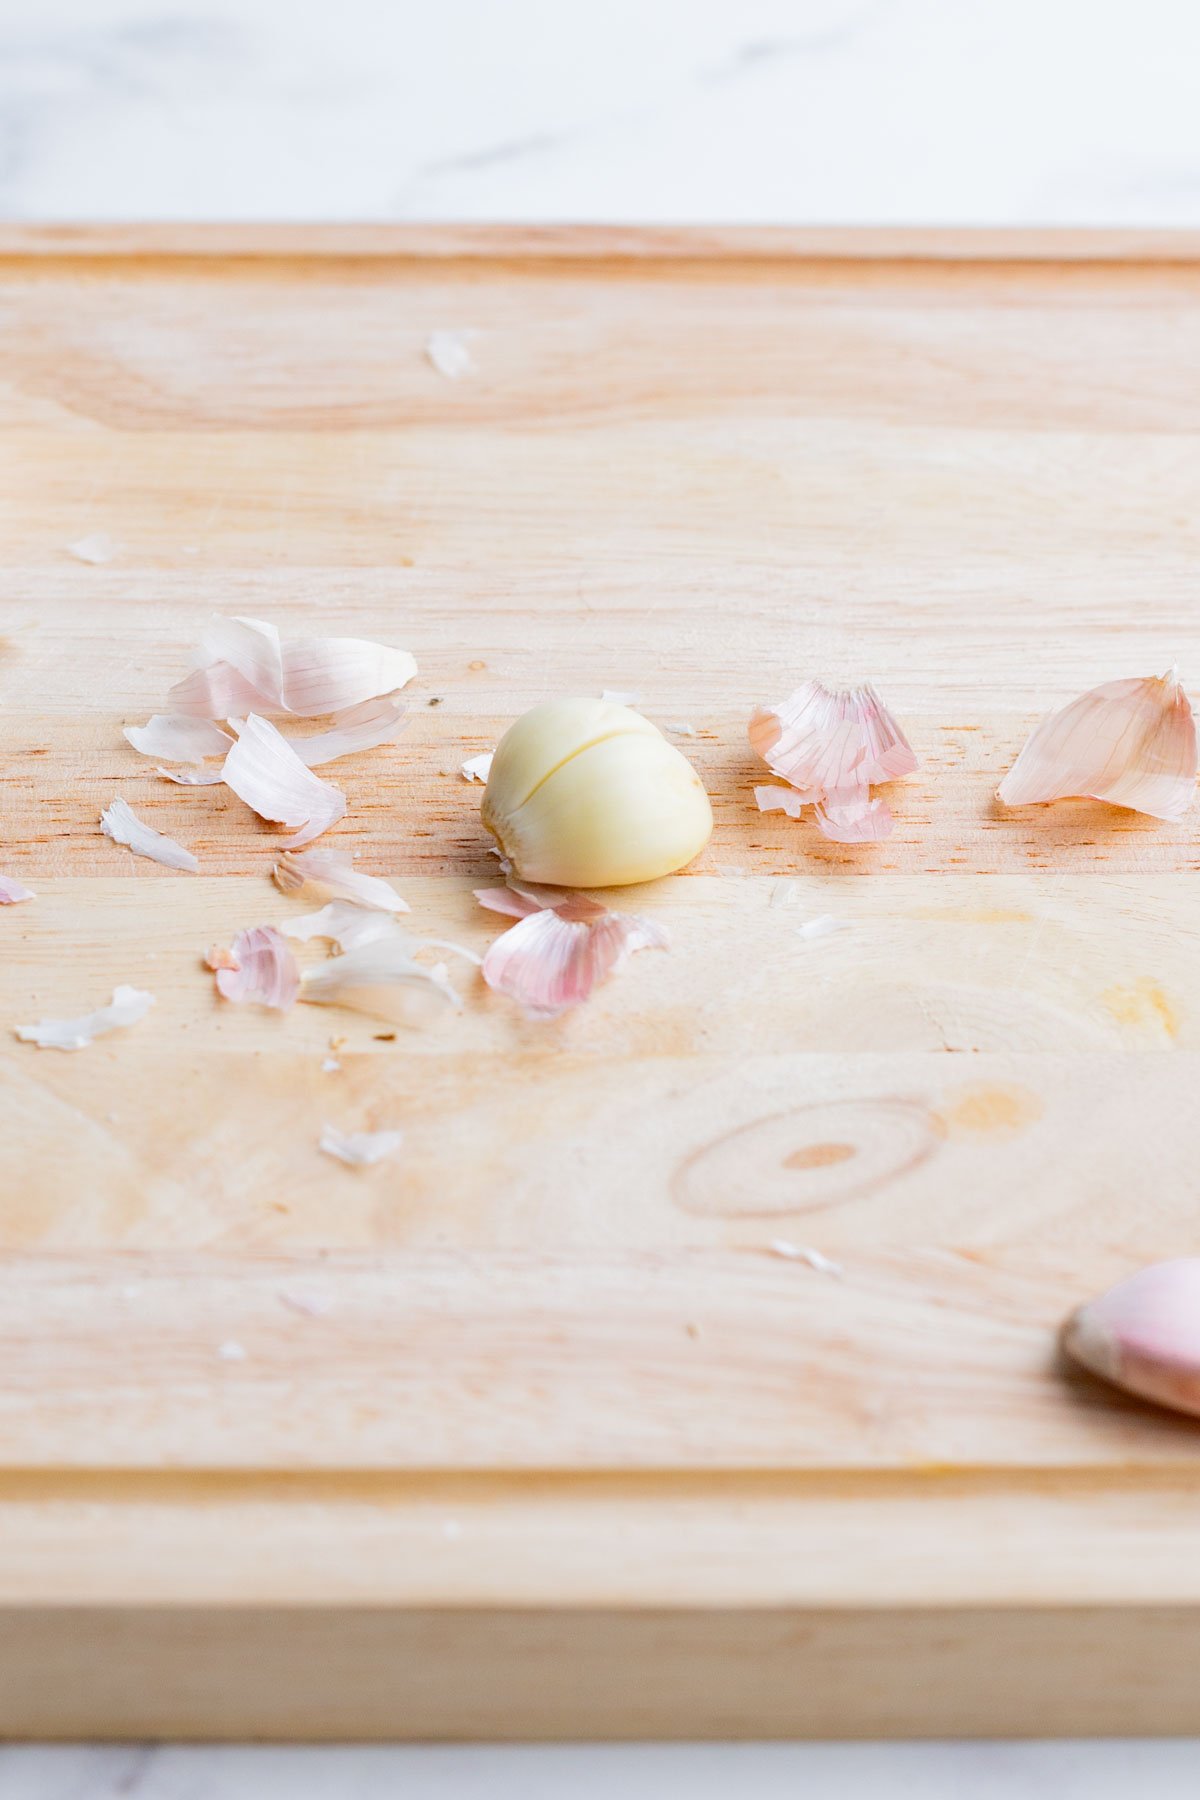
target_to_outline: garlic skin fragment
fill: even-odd
[[[1100,1297],[1079,1308],[1066,1323],[1061,1337],[1064,1351],[1092,1373],[1140,1397],[1177,1410],[1200,1415],[1200,1258],[1183,1258],[1151,1265],[1128,1277]]]
[[[462,330],[440,329],[430,333],[423,348],[426,359],[439,374],[450,380],[456,380],[476,372],[477,367],[469,346],[469,332]]]
[[[648,719],[626,707],[591,698],[547,702],[522,716],[507,732],[495,752],[482,804],[482,821],[517,874],[529,880],[574,888],[624,886],[652,880],[684,868],[704,847],[712,833],[712,808],[697,774],[685,758]]]
[[[30,900],[36,897],[35,893],[15,878],[0,875],[0,905],[18,903]]]
[[[320,1134],[319,1149],[350,1167],[369,1167],[395,1153],[403,1143],[403,1135],[399,1130],[347,1133],[327,1123]],[[299,1306],[297,1310],[311,1310]]]
[[[345,952],[396,933],[399,929],[392,914],[344,900],[332,900],[317,912],[285,921],[279,928],[285,936],[304,942],[323,937]]]
[[[224,1000],[236,1003],[253,1003],[285,1012],[294,1004],[300,989],[300,975],[290,948],[279,931],[269,925],[246,929],[238,933],[228,953],[210,952],[206,960],[214,972],[217,989]]]
[[[111,1003],[90,1014],[70,1019],[46,1019],[30,1025],[14,1028],[17,1038],[44,1048],[73,1051],[86,1047],[97,1037],[139,1022],[155,1004],[155,995],[121,984],[114,991]]]
[[[115,547],[107,533],[97,532],[66,545],[67,553],[78,561],[95,566],[107,564],[114,559]]]
[[[623,968],[634,953],[645,948],[669,949],[669,934],[655,922],[639,915],[614,913],[583,894],[551,893],[514,882],[506,889],[475,889],[475,897],[485,908],[518,919],[518,923],[494,942],[483,960],[482,973],[487,986],[521,1004],[530,1018],[549,1019],[587,1000],[596,985]]]
[[[1196,731],[1191,705],[1173,669],[1162,676],[1121,680],[1095,687],[1047,718],[1035,729],[996,792],[1003,805],[1015,807],[1073,797],[1091,798],[1174,822],[1183,817],[1194,795],[1198,761]]]
[[[225,759],[222,770],[222,781],[260,817],[300,830],[285,842],[285,848],[294,849],[306,845],[345,815],[347,802],[344,793],[332,784],[321,781],[295,753],[294,749],[269,721],[251,713],[237,728],[238,734]]]
[[[412,951],[422,946],[397,933],[371,941],[305,970],[301,980],[299,1000],[313,1004],[336,1005],[398,1023],[420,1023],[432,1013],[461,1009],[462,1002],[440,963],[431,967],[417,962]]]
[[[289,737],[287,741],[300,759],[310,768],[393,741],[407,727],[406,704],[391,695],[373,699],[335,715],[332,727],[326,731],[305,737]]]
[[[233,739],[212,721],[183,714],[155,714],[142,726],[125,727],[123,734],[132,747],[141,754],[165,761],[179,761],[191,764],[203,763],[204,757],[227,754]]]
[[[410,653],[366,640],[342,638],[282,639],[274,624],[249,617],[213,616],[192,661],[191,673],[169,691],[171,712],[211,719],[227,719],[251,713],[311,716],[345,712],[404,687],[418,671]]]
[[[300,899],[341,900],[389,913],[408,912],[409,906],[385,878],[369,875],[355,868],[347,856],[326,848],[298,852],[285,852],[273,869],[273,878],[280,891]]]
[[[893,829],[892,815],[884,802],[870,797],[870,787],[914,772],[919,762],[900,726],[869,683],[838,691],[810,679],[776,707],[756,709],[749,726],[750,745],[774,773],[788,783],[794,793],[763,787],[754,789],[760,811],[783,810],[795,818],[808,803],[814,806],[814,820],[822,834],[833,841],[845,843],[872,842],[887,838]]]
[[[135,854],[156,862],[165,867],[185,872],[198,872],[199,864],[195,856],[174,840],[159,833],[138,817],[123,799],[115,798],[101,814],[100,825],[103,834],[116,844],[128,847]]]

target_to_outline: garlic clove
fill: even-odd
[[[1189,1413],[1200,1414],[1200,1258],[1181,1258],[1146,1267],[1076,1311],[1066,1323],[1062,1336],[1063,1349],[1076,1361],[1095,1374],[1143,1398]]]
[[[497,793],[502,793],[506,811],[511,812],[524,803],[554,768],[600,740],[628,732],[652,736],[660,735],[648,719],[626,707],[594,697],[546,702],[523,714],[505,734],[494,753],[488,777],[489,787],[495,778]]]
[[[621,886],[652,880],[681,868],[699,853],[712,833],[712,812],[703,784],[685,757],[644,716],[610,703],[587,699],[559,702],[533,709],[512,727],[496,751],[483,801],[482,818],[518,875],[528,880],[575,888]]]

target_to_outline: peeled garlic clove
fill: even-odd
[[[532,709],[512,726],[496,750],[482,804],[482,819],[517,874],[527,880],[569,887],[610,887],[649,881],[680,869],[697,855],[712,834],[712,812],[705,789],[687,759],[643,716],[623,706],[595,699],[555,701]]]
[[[1076,1310],[1064,1328],[1062,1340],[1065,1352],[1093,1373],[1143,1398],[1186,1412],[1200,1414],[1200,1258],[1183,1258],[1152,1265],[1127,1278],[1102,1296]]]

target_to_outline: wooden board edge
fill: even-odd
[[[141,1474],[83,1476],[50,1472],[0,1478],[0,1608],[277,1608],[383,1607],[403,1611],[516,1611],[773,1610],[893,1612],[906,1609],[1200,1607],[1200,1479],[1196,1476],[859,1476],[804,1479],[769,1473],[739,1477],[436,1475],[417,1477]]]
[[[970,227],[638,226],[613,225],[320,223],[258,223],[0,223],[0,259],[180,258],[621,262],[664,263],[727,260],[774,262],[813,261],[1016,262],[1136,264],[1193,264],[1200,260],[1200,232],[1182,229]]]
[[[0,1609],[0,1734],[6,1737],[336,1740],[361,1739],[828,1738],[1173,1734],[1200,1731],[1200,1607],[1128,1608],[1116,1618],[1093,1609],[905,1609],[891,1613],[777,1609],[688,1611],[409,1611],[361,1606],[346,1609]]]

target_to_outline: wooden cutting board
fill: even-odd
[[[1006,815],[992,793],[1038,713],[1102,679],[1180,667],[1200,683],[1200,245],[1177,237],[436,230],[7,230],[0,242],[0,865],[40,896],[0,915],[0,1725],[7,1733],[219,1736],[1011,1733],[1200,1731],[1200,1431],[1057,1366],[1054,1329],[1071,1305],[1143,1262],[1198,1247],[1199,810],[1175,826],[1080,802]],[[539,1025],[470,983],[463,1016],[420,1034],[303,1006],[287,1017],[218,1005],[198,957],[209,943],[295,910],[269,883],[277,835],[225,791],[170,787],[120,734],[159,707],[212,610],[405,645],[420,661],[406,736],[334,768],[350,813],[324,841],[395,877],[419,929],[483,948],[500,928],[470,897],[492,868],[462,763],[539,699],[630,688],[655,722],[685,724],[718,819],[712,845],[689,873],[629,897],[673,934],[575,1015]],[[895,837],[853,849],[753,807],[746,715],[808,675],[875,679],[909,730],[923,767],[893,791]],[[120,981],[157,994],[150,1018],[75,1055],[34,1050],[7,1028],[100,1005]],[[102,839],[98,813],[117,794],[200,857],[200,876],[173,876]],[[397,1159],[354,1173],[317,1152],[321,1124],[404,1131]],[[422,354],[431,331],[468,331],[476,371],[449,381]],[[777,1238],[823,1251],[842,1280],[771,1252]],[[115,554],[90,567],[67,546],[101,531]],[[811,941],[799,925],[827,912],[848,929]]]

